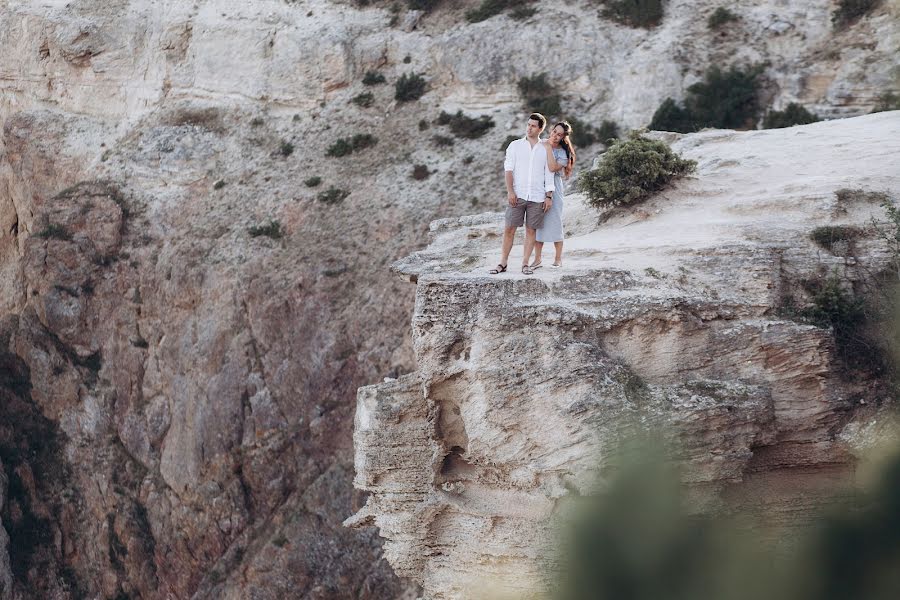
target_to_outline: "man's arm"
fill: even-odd
[[[508,202],[511,207],[515,207],[516,203],[516,195],[514,187],[514,183],[513,174],[515,166],[515,140],[507,146],[504,164],[506,186]]]
[[[552,197],[555,187],[554,176],[549,169],[549,165],[545,164],[544,174],[545,188],[545,200],[543,206],[544,213],[548,211],[552,205]]]

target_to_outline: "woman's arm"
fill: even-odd
[[[548,168],[551,173],[555,173],[563,169],[565,166],[564,164],[558,163],[553,153],[551,144],[548,142],[544,142],[545,148],[547,152],[547,160]]]

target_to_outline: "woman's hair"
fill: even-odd
[[[571,175],[574,166],[576,155],[574,147],[570,137],[572,133],[572,125],[566,121],[560,121],[555,124],[551,130],[559,126],[563,128],[565,134],[560,144],[568,156],[568,161],[564,169],[564,173],[567,178]]]

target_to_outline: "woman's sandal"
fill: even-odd
[[[555,262],[550,265],[550,266],[554,268],[561,268],[561,263],[557,263]]]
[[[527,265],[523,265],[522,268],[522,274],[527,275],[533,275],[534,271]]]
[[[530,267],[533,270],[537,270],[535,269],[541,268],[542,264],[541,260],[531,264]]]
[[[498,264],[496,268],[489,270],[489,274],[495,275],[496,274],[500,274],[506,272],[507,268],[507,265]]]

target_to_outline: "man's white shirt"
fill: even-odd
[[[543,202],[545,198],[545,193],[554,191],[554,178],[548,167],[546,149],[540,140],[532,147],[527,139],[523,137],[510,143],[506,151],[504,170],[513,173],[513,185],[517,197],[534,202]]]

